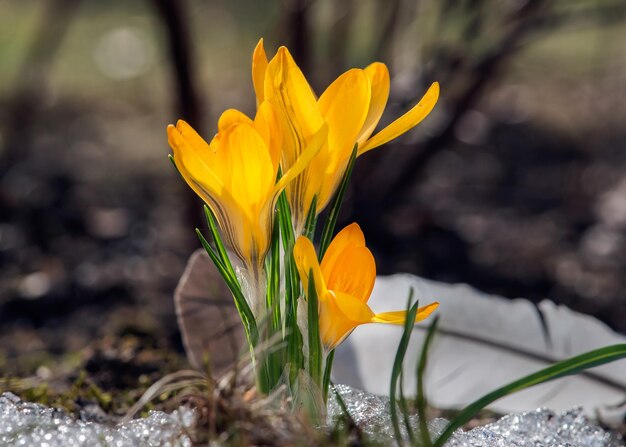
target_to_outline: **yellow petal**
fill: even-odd
[[[370,102],[371,90],[368,78],[362,69],[351,69],[337,78],[324,92],[319,99],[318,103],[320,112],[324,120],[329,126],[328,142],[332,166],[328,167],[331,171],[343,165],[349,158],[358,135],[364,124]]]
[[[252,124],[252,120],[250,118],[240,111],[235,109],[228,109],[222,113],[218,121],[218,132],[223,132],[235,124],[242,123]]]
[[[323,123],[314,94],[306,79],[285,47],[281,47],[269,63],[267,69],[264,84],[264,99],[271,102],[276,108],[277,113],[281,119],[281,129],[283,133],[283,166],[287,169],[293,165],[307,145],[307,141],[318,132]]]
[[[405,324],[407,311],[394,311],[392,312],[387,312],[375,314],[371,321],[371,322],[378,323],[384,323],[401,325]],[[436,310],[439,305],[439,302],[435,302],[419,308],[416,315],[415,324],[425,319],[432,314],[433,311]]]
[[[357,138],[357,143],[361,146],[371,136],[382,116],[388,100],[390,87],[390,79],[389,72],[385,64],[379,62],[375,62],[366,67],[364,71],[370,81],[371,91],[371,98],[366,120]]]
[[[179,121],[178,128],[171,125],[167,127],[168,140],[174,152],[174,161],[179,172],[189,186],[213,211],[227,241],[232,248],[243,261],[244,256],[236,241],[236,232],[225,230],[231,227],[229,217],[237,207],[235,201],[225,188],[222,181],[216,174],[209,163],[202,157],[207,154],[207,150],[197,152],[198,144],[191,144],[195,137],[201,139],[200,149],[208,149],[205,142],[186,123]],[[190,137],[186,140],[184,136]],[[183,133],[178,129],[183,129]]]
[[[287,170],[276,184],[274,193],[277,194],[285,188],[287,184],[296,178],[295,181],[299,181],[301,177],[295,178],[305,170],[310,162],[318,153],[322,147],[326,144],[328,132],[328,126],[324,123],[319,130],[311,139],[307,147],[306,148],[292,166]]]
[[[240,123],[229,128],[224,135],[223,148],[228,154],[232,168],[230,179],[224,181],[229,181],[229,189],[232,195],[240,205],[243,211],[249,214],[252,220],[257,215],[259,210],[267,200],[272,192],[275,180],[272,161],[267,147],[263,139],[252,125]]]
[[[219,195],[223,189],[223,184],[216,174],[211,165],[209,157],[213,154],[207,144],[186,122],[179,120],[176,127],[170,124],[167,128],[168,141],[174,153],[174,160],[179,171],[189,185],[196,193],[206,201],[208,195]]]
[[[334,292],[330,291],[325,300],[320,300],[320,335],[324,344],[327,349],[333,349],[339,344],[351,333],[353,329],[362,324],[369,323],[375,315],[366,304],[350,295],[339,292]]]
[[[335,292],[341,292],[351,295],[364,303],[368,300],[374,285],[376,274],[376,267],[374,258],[365,245],[365,239],[359,226],[354,222],[337,234],[327,249],[321,264],[322,274],[326,281],[327,287]]]
[[[277,173],[280,161],[282,142],[282,135],[276,115],[270,103],[264,100],[258,107],[254,122],[254,126],[257,131],[261,135],[269,149],[271,160]]]
[[[261,38],[254,50],[252,62],[252,74],[253,84],[257,100],[257,106],[264,101],[264,86],[266,70],[268,65],[268,62],[263,43],[263,38]]]
[[[309,285],[309,274],[312,272],[318,298],[320,302],[324,299],[328,292],[326,288],[325,282],[322,276],[314,246],[308,238],[300,236],[295,243],[293,251],[295,263],[306,294],[308,293]]]
[[[188,143],[190,147],[199,153],[207,152],[209,150],[207,142],[186,122],[183,120],[178,120],[175,129],[184,140]],[[172,125],[169,125],[167,130],[168,132],[168,138],[172,136],[170,133]]]
[[[362,147],[359,147],[358,154],[359,155],[386,143],[404,133],[418,124],[429,114],[434,107],[439,96],[439,84],[434,82],[417,105],[365,142]]]
[[[220,134],[219,144],[216,148],[215,161],[216,165],[221,165],[221,178],[225,186],[225,191],[218,205],[226,218],[221,226],[222,232],[230,242],[234,250],[249,268],[258,264],[269,247],[272,219],[272,215],[267,208],[267,204],[271,197],[276,174],[266,145],[263,139],[251,124],[241,122],[233,125]]]

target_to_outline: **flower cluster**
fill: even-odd
[[[415,126],[429,114],[438,99],[439,87],[435,82],[414,107],[380,131],[374,133],[388,100],[390,87],[389,72],[384,64],[376,62],[363,69],[352,69],[339,76],[318,98],[287,49],[282,46],[269,61],[261,40],[253,52],[252,77],[257,107],[254,119],[235,109],[226,110],[219,119],[216,134],[209,144],[183,120],[167,127],[168,141],[173,150],[173,161],[185,181],[206,204],[219,229],[213,234],[216,246],[229,254],[220,255],[205,245],[235,296],[244,296],[245,300],[236,301],[252,345],[259,342],[258,325],[267,327],[265,338],[278,334],[286,346],[268,355],[258,368],[263,389],[269,390],[280,381],[285,367],[295,371],[306,370],[319,387],[327,386],[331,365],[327,360],[321,384],[322,361],[359,325],[367,323],[405,324],[406,311],[374,313],[367,304],[376,278],[375,261],[357,224],[350,225],[339,232],[331,243],[322,241],[317,252],[312,241],[318,216],[329,204],[338,209],[343,191],[339,187],[347,181],[355,158],[392,140]],[[419,309],[415,322],[425,319],[438,305],[433,303]],[[326,221],[324,234],[332,234],[334,220]],[[235,272],[231,261],[239,265]]]

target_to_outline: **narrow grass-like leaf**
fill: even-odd
[[[207,216],[207,220],[218,251],[216,252],[210,245],[199,229],[196,228],[196,232],[204,248],[216,266],[220,274],[224,279],[234,297],[236,306],[243,321],[247,339],[251,349],[255,346],[258,340],[258,332],[255,319],[249,306],[244,297],[237,279],[218,232],[214,217],[205,203],[205,213]],[[173,165],[180,176],[184,179],[176,164],[173,156],[169,153],[168,158]]]
[[[428,431],[426,410],[427,406],[427,401],[424,390],[424,376],[428,358],[428,354],[438,326],[439,316],[435,316],[428,329],[421,352],[416,372],[417,378],[417,393],[416,400],[419,428],[420,435],[423,447],[432,447],[432,440]]]
[[[216,266],[219,272],[225,280],[227,282],[235,280],[235,277],[230,275],[230,274],[224,265],[220,257],[203,235],[200,229],[196,228],[196,233],[200,240],[201,244],[213,262]]]
[[[322,347],[319,328],[318,302],[318,298],[315,286],[313,273],[311,270],[308,276],[310,277],[307,298],[307,308],[309,356],[308,363],[309,369],[309,373],[314,384],[320,386],[322,379]]]
[[[329,389],[333,362],[335,353],[334,349],[329,352],[327,356],[324,369],[324,373],[323,380],[322,389],[324,401],[326,402],[328,397],[328,391]]]
[[[281,319],[280,290],[280,259],[281,255],[280,250],[280,226],[278,222],[275,222],[270,243],[270,251],[266,257],[265,268],[267,274],[266,307],[266,316],[262,324],[262,332],[264,340],[276,340],[279,346],[263,352],[265,357],[264,361],[266,364],[266,389],[264,392],[270,392],[279,382],[286,362],[286,347],[284,341],[284,330]]]
[[[230,290],[234,295],[233,288],[238,290],[241,294],[241,289],[239,284],[235,276],[231,275],[227,268],[223,264],[219,256],[204,236],[200,230],[201,229],[196,228],[196,233],[198,236],[203,247],[215,265],[218,271],[227,284]]]
[[[224,245],[220,234],[218,228],[215,217],[211,209],[205,204],[204,204],[203,208],[210,231],[217,249],[217,253],[218,253],[224,265],[229,271],[233,277],[236,277],[232,264],[229,258]]]
[[[281,234],[284,246],[286,247],[291,244],[292,246],[295,242],[295,238],[291,216],[291,210],[284,190],[279,196],[277,203],[277,208],[279,221],[281,229]]]
[[[399,394],[398,405],[402,414],[403,418],[403,422],[408,435],[409,439],[411,445],[415,445],[415,436],[413,432],[413,428],[410,423],[409,410],[404,391],[404,373],[402,367],[398,381],[398,388]]]
[[[315,229],[317,221],[317,211],[316,213],[317,205],[317,194],[313,198],[307,215],[303,232],[303,235],[312,241],[314,237]]]
[[[214,263],[218,271],[225,281],[230,290],[233,295],[236,307],[242,319],[246,333],[247,338],[251,348],[255,346],[258,340],[258,332],[254,316],[243,294],[240,286],[238,282],[222,264],[218,254],[212,248],[199,229],[195,230],[203,246]]]
[[[322,231],[321,239],[318,254],[319,259],[322,259],[331,241],[339,214],[341,206],[347,186],[351,177],[356,158],[358,146],[355,144],[344,175],[332,201],[329,213],[328,213],[325,224]]]
[[[173,384],[179,384],[178,389],[191,385],[200,385],[205,384],[207,388],[211,388],[211,380],[198,371],[192,370],[182,370],[166,375],[153,384],[145,391],[141,397],[128,411],[122,419],[123,423],[129,422],[144,406],[157,396],[161,394],[165,388]],[[177,388],[175,386],[169,389],[172,390]]]
[[[268,313],[271,317],[272,332],[276,332],[282,330],[280,299],[280,226],[276,221],[273,229],[269,256],[267,258],[267,267],[268,287],[266,300]]]
[[[575,374],[587,369],[626,358],[626,344],[618,344],[595,350],[564,360],[530,375],[524,377],[489,393],[472,403],[459,412],[456,416],[448,425],[434,443],[433,447],[442,447],[455,431],[471,420],[477,413],[491,403],[501,398],[527,388],[569,375]]]
[[[409,294],[407,305],[408,310],[401,339],[397,351],[392,369],[390,385],[390,414],[396,440],[398,445],[402,445],[402,434],[400,428],[399,420],[397,412],[397,386],[401,373],[404,360],[407,350],[418,309],[419,302],[414,303],[411,307],[411,302],[413,298],[414,291],[411,286]]]
[[[287,355],[290,366],[290,379],[295,381],[298,375],[298,370],[304,368],[304,359],[302,353],[302,335],[297,325],[297,300],[300,294],[300,282],[293,256],[293,249],[295,242],[295,236],[291,219],[290,208],[284,191],[279,197],[277,205],[278,218],[284,250],[285,297],[284,320],[285,329],[287,340]]]

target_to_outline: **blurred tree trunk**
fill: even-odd
[[[374,52],[375,60],[383,62],[389,66],[393,66],[393,47],[394,49],[397,34],[396,30],[400,16],[401,4],[401,0],[389,0],[387,1],[381,1],[377,3],[377,18],[382,21],[384,17],[384,23],[380,30],[380,34]]]
[[[203,109],[200,104],[197,84],[196,73],[193,55],[193,47],[189,32],[190,27],[185,14],[186,1],[178,0],[153,0],[153,4],[164,26],[168,42],[168,53],[173,73],[174,87],[177,99],[177,114],[195,127],[199,127],[204,124]]]
[[[174,82],[173,91],[176,92],[177,106],[176,115],[188,122],[196,129],[201,129],[205,126],[204,108],[201,104],[197,83],[197,74],[194,61],[192,41],[189,32],[190,28],[185,11],[186,2],[182,0],[152,0],[155,9],[163,24],[166,33],[168,44],[168,54]],[[200,228],[207,227],[202,218],[201,201],[181,181],[181,188],[185,189],[187,221],[193,226]]]
[[[347,68],[348,58],[348,46],[352,20],[354,16],[354,4],[353,0],[345,0],[333,2],[333,12],[332,23],[329,32],[329,65],[325,68],[324,81],[324,85],[328,85],[334,79]],[[330,69],[332,74],[327,74]]]
[[[310,45],[311,40],[311,36],[309,28],[309,8],[312,0],[287,0],[285,8],[285,25],[287,32],[287,41],[286,43],[298,65],[304,73],[310,73],[311,67],[311,49]]]

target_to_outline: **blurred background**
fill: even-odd
[[[0,365],[1,387],[45,394],[48,386],[68,387],[86,378],[102,390],[144,386],[165,372],[185,365],[171,298],[189,254],[199,246],[192,228],[201,226],[200,205],[170,166],[164,126],[182,116],[210,139],[220,112],[231,106],[252,114],[255,107],[250,71],[251,53],[261,36],[270,57],[279,45],[287,45],[318,93],[344,70],[379,60],[388,64],[392,77],[391,97],[383,122],[389,122],[415,103],[435,79],[441,83],[442,96],[434,112],[416,130],[358,160],[340,223],[359,222],[377,259],[379,273],[410,272],[440,281],[469,283],[483,291],[537,301],[548,298],[597,317],[618,331],[626,332],[626,2],[619,0],[152,0],[137,1],[55,0],[6,0],[0,3]]]

